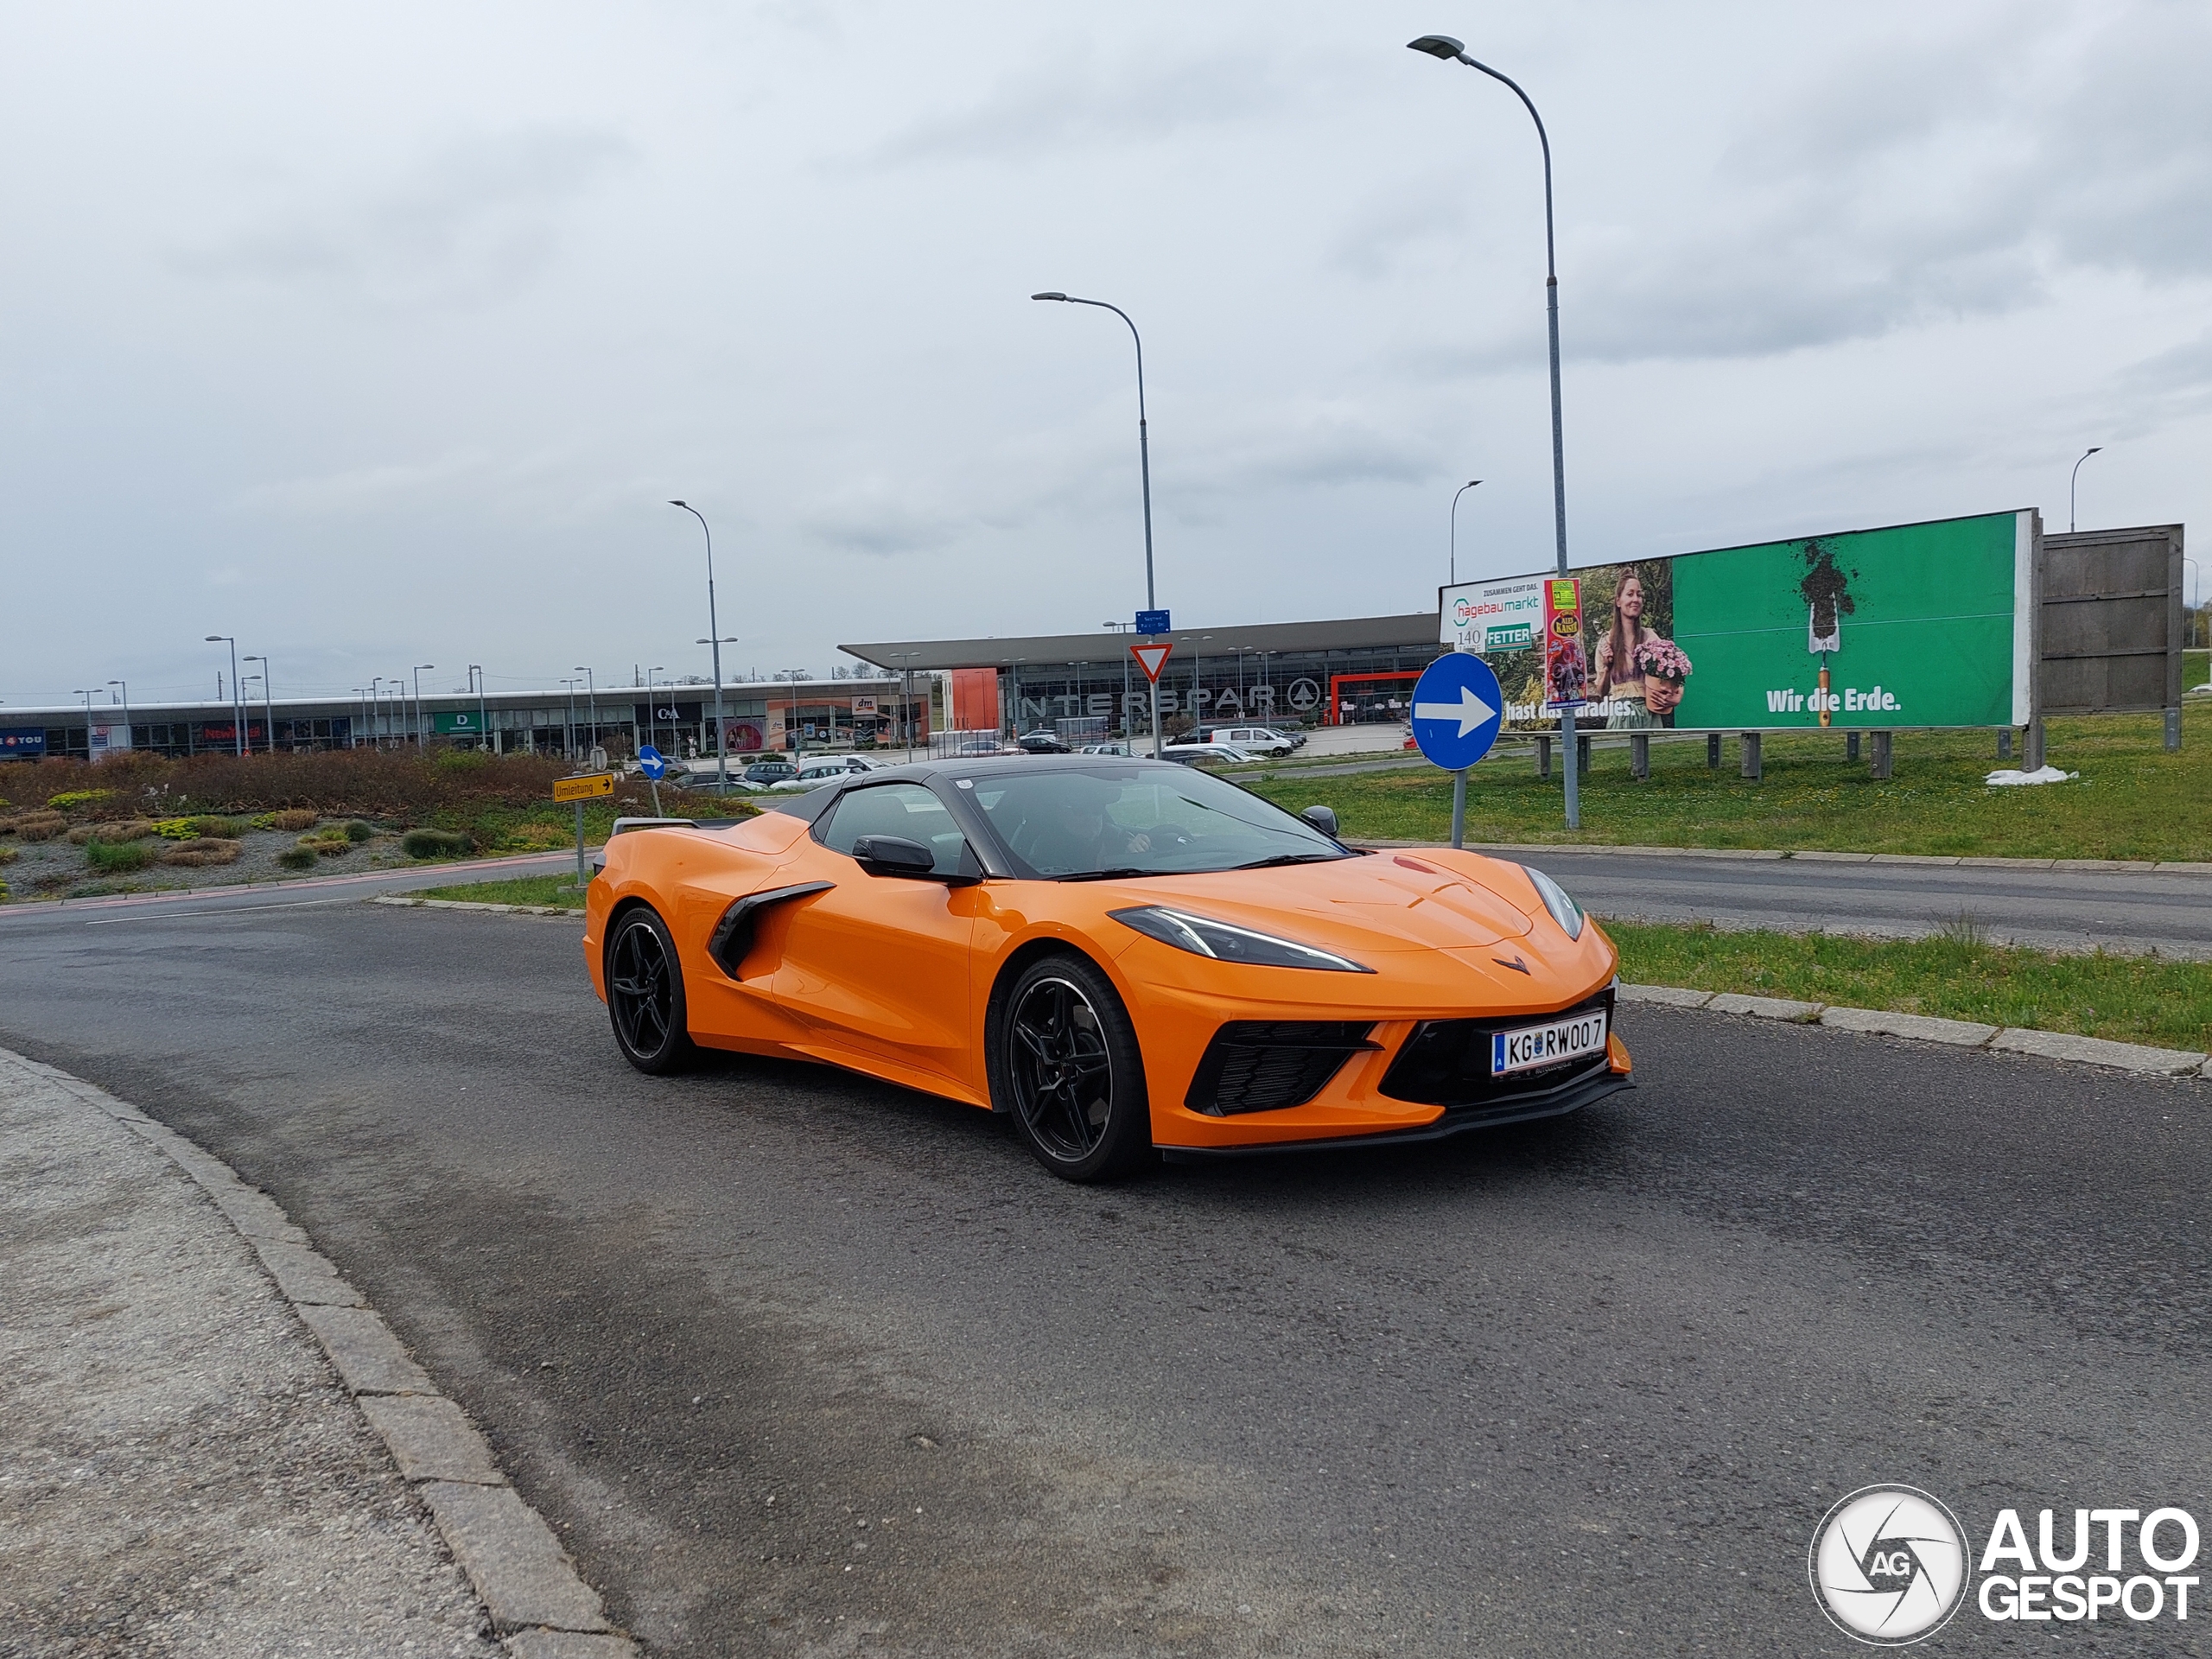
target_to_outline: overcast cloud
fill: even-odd
[[[704,569],[690,499],[714,521],[723,622],[738,669],[830,668],[838,639],[1093,628],[1143,599],[1131,341],[1111,313],[1029,302],[1043,288],[1114,300],[1145,329],[1161,601],[1190,625],[1366,613],[1433,605],[1452,490],[1482,476],[1459,515],[1462,572],[1536,569],[1551,555],[1539,151],[1518,102],[1486,77],[1404,51],[1413,35],[1445,30],[1523,83],[1546,115],[1557,170],[1571,533],[1586,560],[2027,505],[2063,526],[2067,471],[2080,451],[2085,524],[2203,519],[2212,412],[2212,17],[2200,3],[1764,4],[1127,3],[1092,13],[1005,3],[781,0],[750,6],[210,7],[166,14],[8,5],[1,75],[0,556],[13,601],[0,701],[20,707],[127,676],[135,698],[213,692],[215,631],[275,658],[277,693],[335,692],[431,659],[441,687],[482,661],[497,687],[549,683],[582,662],[613,683],[640,664],[704,672]]]

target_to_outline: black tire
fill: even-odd
[[[995,1100],[1012,1117],[1017,1132],[1039,1161],[1055,1174],[1076,1183],[1109,1179],[1128,1174],[1153,1160],[1151,1122],[1141,1049],[1127,1013],[1107,976],[1084,957],[1057,952],[1032,961],[1008,988],[994,1025],[990,1070]]]
[[[664,921],[650,908],[640,907],[625,912],[616,923],[607,946],[605,972],[610,1017],[617,1043],[626,1058],[640,1071],[657,1076],[677,1072],[690,1064],[697,1052],[688,1033],[688,1011],[677,948]]]

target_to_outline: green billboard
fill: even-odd
[[[1579,729],[1760,730],[2020,726],[2031,719],[2031,582],[2037,526],[2034,512],[2024,511],[1860,531],[1579,569],[1589,701],[1577,714]],[[1557,721],[1544,708],[1541,659],[1520,624],[1538,577],[1459,585],[1443,592],[1443,642],[1481,652],[1498,673],[1512,728],[1548,730]]]
[[[433,729],[438,735],[473,735],[480,734],[482,720],[479,710],[462,712],[436,712],[433,714]]]

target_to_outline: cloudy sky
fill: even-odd
[[[2081,451],[2083,525],[2212,519],[2212,10],[2178,0],[1812,4],[1227,0],[1081,9],[994,1],[490,5],[6,7],[0,62],[0,564],[10,603],[0,701],[20,707],[125,677],[137,698],[213,693],[219,631],[275,658],[277,694],[336,693],[427,660],[426,690],[483,662],[495,688],[706,668],[703,556],[683,496],[712,519],[730,669],[830,668],[838,640],[1094,628],[1143,598],[1131,348],[1111,313],[1029,302],[1043,288],[1112,299],[1145,329],[1160,599],[1185,626],[1403,611],[1433,606],[1458,483],[1462,575],[1537,569],[1551,557],[1540,157],[1526,113],[1496,82],[1403,49],[1414,34],[1443,30],[1523,82],[1551,126],[1557,172],[1571,545],[1579,563],[2029,505],[2063,528],[2069,467]]]

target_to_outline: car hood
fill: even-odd
[[[1111,889],[1116,904],[1185,906],[1198,914],[1351,953],[1485,947],[1528,935],[1537,903],[1533,895],[1512,900],[1477,874],[1456,871],[1414,855],[1383,853],[1323,863],[1188,875],[1169,875],[1099,885]],[[1518,886],[1523,881],[1509,866],[1473,859]]]

